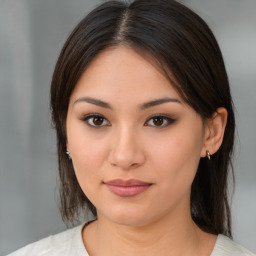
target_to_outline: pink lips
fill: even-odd
[[[127,180],[126,181],[121,179],[116,179],[114,180],[108,181],[104,183],[108,188],[111,192],[119,196],[124,197],[130,197],[135,196],[143,192],[149,188],[152,184],[138,180],[133,179]]]

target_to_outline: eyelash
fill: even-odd
[[[168,116],[161,114],[156,114],[152,116],[146,121],[146,124],[145,126],[149,126],[151,125],[147,125],[147,124],[150,120],[157,119],[162,119],[163,121],[164,123],[165,121],[165,125],[159,126],[153,126],[152,124],[152,127],[159,128],[163,128],[168,126],[176,121],[176,120]]]
[[[108,122],[108,120],[101,115],[97,114],[90,114],[85,116],[81,119],[81,120],[85,122],[89,127],[98,128],[105,126],[107,126],[105,125],[97,125],[89,124],[89,120],[91,119],[93,120],[95,118],[102,118],[103,120]],[[108,126],[110,126],[110,125],[106,125]]]
[[[176,121],[176,120],[168,116],[161,114],[156,114],[152,116],[146,121],[145,126],[149,126],[157,128],[163,128],[168,126]],[[108,120],[103,116],[99,114],[91,114],[84,116],[81,120],[86,123],[89,127],[95,128],[99,128],[105,126],[111,126]],[[106,122],[108,122],[108,124],[98,125],[90,124],[89,122],[91,118],[92,122],[94,118],[102,118],[104,124],[104,120]],[[162,119],[164,124],[165,125],[158,126],[150,125],[146,124],[153,119]]]

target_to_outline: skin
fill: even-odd
[[[226,109],[220,108],[212,118],[204,123],[199,115],[190,107],[183,102],[181,98],[163,74],[147,60],[131,49],[123,46],[106,49],[96,57],[84,72],[77,84],[71,96],[67,116],[67,146],[71,154],[73,164],[78,181],[83,191],[97,209],[98,219],[83,229],[83,240],[86,248],[90,255],[162,255],[210,255],[216,240],[216,236],[205,233],[196,226],[191,217],[190,210],[190,190],[201,157],[206,157],[206,149],[212,154],[216,152],[221,144],[227,117]],[[124,180],[135,179],[146,182],[151,184],[149,188],[136,196],[128,197],[119,196],[110,191],[105,182],[114,179],[120,179]],[[173,100],[145,108],[141,108],[141,104],[168,97]],[[101,100],[109,104],[110,108],[96,105],[91,101],[84,101],[85,97]],[[89,114],[96,114],[101,115],[103,119],[85,118]],[[172,119],[170,123],[165,117],[159,118],[154,121],[153,117],[158,114]]]

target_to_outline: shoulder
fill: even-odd
[[[83,255],[87,255],[82,240],[81,232],[84,225],[80,225],[80,226],[73,228],[55,235],[53,235],[26,246],[8,255],[9,256],[47,256],[56,256],[60,255],[62,256]]]
[[[218,235],[214,249],[211,255],[212,256],[231,256],[229,255],[236,256],[256,256],[256,255],[251,252],[235,242],[229,238],[225,236],[220,234],[221,235]]]

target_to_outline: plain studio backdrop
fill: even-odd
[[[55,134],[51,127],[49,106],[49,90],[52,73],[60,50],[68,35],[74,27],[90,10],[103,1],[85,0],[0,0],[0,7],[0,255],[4,255],[25,245],[44,237],[64,230],[65,226],[62,222],[58,209],[57,182],[57,162],[55,140]],[[256,137],[255,133],[256,121],[256,21],[256,0],[184,0],[183,2],[194,10],[205,19],[215,34],[222,50],[230,81],[231,89],[236,109],[237,128],[238,138],[236,142],[235,167],[236,182],[232,206],[234,240],[240,243],[256,253]]]

